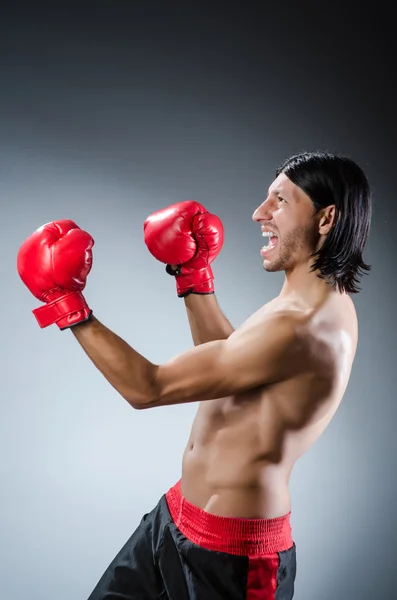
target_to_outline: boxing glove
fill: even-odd
[[[82,230],[71,220],[61,220],[45,224],[36,230],[20,247],[17,258],[17,270],[22,280],[34,296],[46,304],[32,311],[40,327],[43,328],[54,323],[62,330],[73,326],[89,319],[92,313],[81,292],[85,288],[86,280],[92,266],[92,248],[94,244],[93,238],[86,232]]]
[[[191,293],[198,294],[209,294],[214,293],[214,279],[211,264],[221,250],[224,239],[224,230],[220,218],[208,212],[204,206],[192,200],[188,200],[171,205],[152,214],[144,221],[144,240],[151,254],[158,260],[166,264],[166,272],[175,277],[178,297],[184,297]]]

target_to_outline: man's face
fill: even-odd
[[[261,251],[261,255],[264,259],[263,266],[265,270],[270,272],[293,269],[298,264],[307,263],[311,254],[315,251],[319,236],[318,226],[313,203],[303,190],[294,184],[282,173],[274,180],[269,189],[267,197],[263,203],[257,208],[253,215],[253,220],[260,223],[262,232],[273,233],[274,237],[264,236],[265,244]]]

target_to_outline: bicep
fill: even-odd
[[[203,344],[173,358],[163,365],[158,366],[155,385],[156,391],[153,406],[159,406],[192,402],[212,399],[232,394],[229,384],[229,375],[225,359],[225,340],[218,340]]]
[[[238,394],[262,385],[273,383],[285,376],[289,357],[293,343],[294,331],[288,322],[274,319],[260,326],[235,331],[228,339],[211,342],[198,346],[158,367],[156,377],[156,393],[153,405],[157,406],[207,400]]]

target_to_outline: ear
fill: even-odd
[[[319,221],[319,231],[320,235],[327,235],[331,229],[335,221],[336,217],[336,209],[335,205],[330,205],[325,208],[321,211],[321,215]]]

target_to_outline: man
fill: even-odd
[[[362,170],[350,159],[322,153],[306,153],[289,158],[279,169],[264,201],[252,215],[268,242],[261,250],[265,271],[285,270],[285,281],[279,296],[258,310],[235,332],[216,302],[211,264],[221,248],[224,234],[220,220],[195,201],[181,202],[151,215],[145,222],[145,241],[152,254],[167,265],[167,271],[175,277],[178,295],[184,298],[195,347],[161,366],[151,363],[95,318],[82,294],[92,262],[92,237],[69,220],[47,224],[35,232],[20,248],[17,270],[27,286],[45,305],[33,311],[41,327],[56,323],[61,329],[70,328],[88,356],[119,393],[136,409],[201,401],[183,458],[181,481],[172,487],[142,522],[104,574],[89,600],[165,599],[174,600],[256,599],[289,600],[293,597],[296,567],[295,550],[290,524],[289,476],[296,461],[321,435],[337,409],[347,385],[357,346],[357,318],[350,294],[357,293],[360,275],[369,269],[362,257],[370,226],[371,208],[369,185]]]

